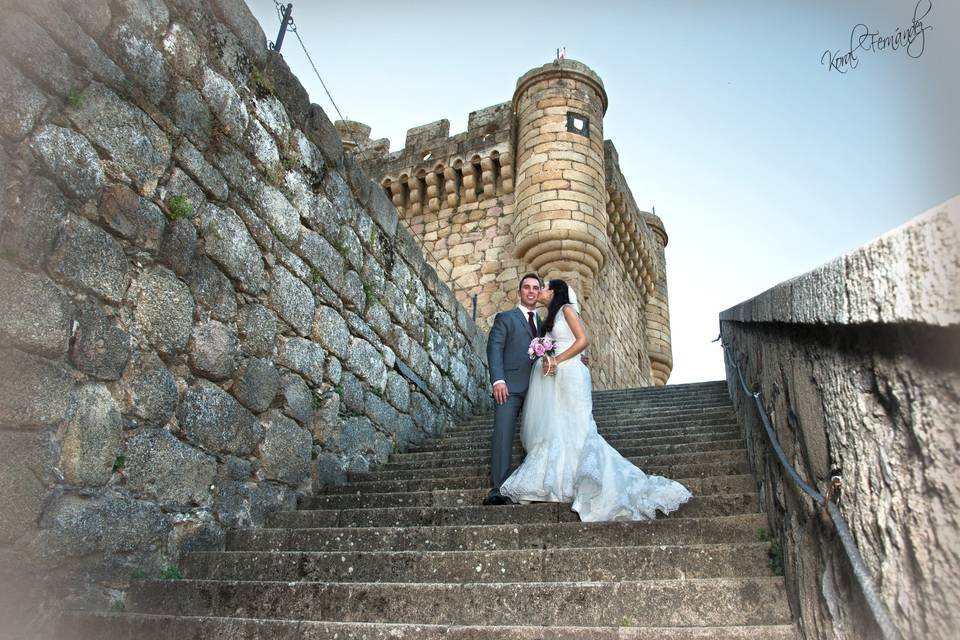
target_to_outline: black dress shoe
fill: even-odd
[[[484,499],[482,504],[485,506],[492,506],[490,505],[499,506],[512,504],[512,501],[508,498],[502,495],[498,494],[488,494]]]

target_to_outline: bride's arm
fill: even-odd
[[[560,354],[551,358],[557,364],[578,356],[582,352],[590,346],[590,340],[584,326],[576,312],[568,305],[563,308],[563,313],[569,327],[574,335],[575,340],[571,346]]]

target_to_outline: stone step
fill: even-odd
[[[472,505],[452,507],[391,507],[348,509],[321,509],[275,512],[267,515],[266,524],[271,527],[306,528],[329,527],[372,527],[439,526],[579,521],[579,515],[564,503],[533,503],[535,504],[494,506]],[[756,512],[758,508],[758,498],[756,493],[695,496],[673,513],[671,517],[703,517]]]
[[[677,444],[698,442],[712,440],[739,438],[743,437],[738,427],[709,427],[702,431],[690,432],[677,432],[669,430],[664,431],[664,435],[652,435],[645,434],[638,437],[633,437],[629,434],[619,435],[607,440],[616,447],[621,447],[666,444]],[[447,442],[436,440],[434,444],[427,444],[416,447],[401,455],[407,458],[414,459],[418,457],[431,457],[423,454],[433,454],[439,452],[468,451],[482,445],[471,446],[480,441],[463,440]],[[516,447],[522,447],[518,436],[515,441]],[[484,444],[488,444],[488,439],[484,439]]]
[[[722,451],[683,453],[629,458],[631,462],[648,474],[678,477],[677,473],[663,473],[653,470],[684,468],[690,465],[703,465],[732,464],[746,461],[746,449],[731,449]],[[348,473],[348,480],[362,481],[400,479],[416,477],[420,478],[485,475],[489,473],[489,464],[487,463],[417,469],[382,470],[358,473],[354,472]],[[726,470],[719,473],[713,473],[708,475],[726,475],[744,472]],[[705,474],[691,473],[684,473],[680,475],[692,477]]]
[[[635,433],[641,436],[664,431],[678,433],[694,428],[714,427],[732,429],[738,425],[733,418],[720,418],[708,417],[701,419],[692,419],[667,423],[657,421],[648,424],[644,424],[633,421],[627,421],[620,424],[605,424],[601,423],[597,425],[598,432],[605,437],[620,435],[626,433]],[[489,437],[493,430],[492,420],[470,431],[464,431],[457,434],[449,432],[439,438],[433,440],[449,441],[462,439],[475,440]],[[519,433],[522,423],[518,421],[513,428]]]
[[[599,434],[612,444],[624,440],[640,440],[669,437],[681,438],[715,432],[719,430],[739,433],[739,428],[734,422],[722,422],[715,424],[689,424],[663,428],[659,426],[651,429],[634,427],[627,427],[615,429],[598,429]],[[422,450],[426,447],[433,450],[440,449],[474,448],[478,446],[488,446],[492,435],[492,426],[488,425],[486,430],[467,436],[437,438],[425,440],[417,450]],[[520,425],[515,425],[514,442],[519,444],[521,430]]]
[[[303,497],[300,502],[300,509],[338,509],[388,507],[442,507],[472,505],[480,504],[489,490],[489,478],[485,476],[476,476],[468,479],[473,481],[473,487],[449,490],[445,489],[432,490],[421,483],[412,483],[414,490],[404,487],[392,490],[387,487],[385,492],[371,493],[356,490],[349,492],[323,494]],[[733,475],[707,478],[686,478],[677,480],[685,486],[695,495],[730,493],[749,493],[757,490],[752,475]]]
[[[656,413],[632,411],[600,412],[594,411],[593,416],[598,425],[635,424],[641,426],[655,424],[661,424],[666,425],[700,420],[704,421],[725,419],[733,422],[736,418],[730,406],[727,406],[708,411],[679,411],[667,413]],[[446,435],[454,436],[489,427],[493,421],[493,413],[475,417],[468,421],[464,421],[446,431]]]
[[[437,454],[430,456],[420,454],[408,458],[409,454],[394,454],[387,463],[380,465],[379,469],[387,471],[391,470],[437,468],[467,466],[474,466],[490,462],[490,449],[478,448],[470,450],[462,450]],[[623,457],[641,459],[665,455],[684,454],[742,449],[744,442],[742,438],[738,437],[734,439],[665,445],[619,446],[615,447]],[[524,457],[524,453],[515,451],[512,460],[514,464],[520,464]]]
[[[402,552],[198,552],[185,554],[179,566],[188,579],[338,582],[419,582],[442,583],[493,582],[578,582],[768,576],[768,543],[756,543],[672,546],[637,546],[594,549],[539,549],[484,551]]]
[[[285,528],[233,529],[227,532],[226,549],[236,551],[406,551],[484,550],[546,548],[589,548],[636,545],[741,543],[759,541],[758,531],[768,526],[766,516],[760,513],[746,513],[737,515],[702,518],[667,518],[644,522],[620,522],[586,523],[574,522],[460,526],[296,529]]]
[[[618,582],[425,584],[397,583],[248,582],[191,580],[137,582],[131,585],[125,603],[131,612],[195,616],[231,616],[257,618],[422,624],[482,625],[494,620],[500,624],[533,626],[550,625],[603,626],[613,623],[624,626],[687,626],[787,624],[791,618],[782,577],[752,577]]]
[[[547,637],[543,627],[519,626],[460,626],[382,623],[306,621],[194,616],[170,616],[143,614],[89,614],[73,613],[63,617],[56,637],[62,640],[89,640],[93,639],[126,640],[462,640],[619,640],[797,640],[793,625],[686,627],[627,627],[615,626],[593,627],[550,627]]]

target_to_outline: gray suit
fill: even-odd
[[[491,446],[491,495],[499,494],[499,488],[508,476],[512,454],[512,445],[517,417],[523,405],[528,386],[532,363],[527,353],[530,342],[533,338],[525,315],[518,307],[497,314],[489,333],[487,351],[491,385],[496,380],[504,380],[510,393],[504,405],[495,405],[494,425]],[[539,330],[540,318],[535,314],[535,322]]]

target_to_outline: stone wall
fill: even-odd
[[[228,527],[260,525],[270,511],[294,507],[298,495],[321,483],[335,482],[443,430],[450,417],[489,408],[483,335],[430,265],[379,185],[372,183],[343,150],[339,134],[276,53],[268,52],[264,35],[242,0],[18,0],[6,9],[0,31],[0,195],[0,541],[3,633],[28,633],[10,627],[11,612],[26,613],[28,626],[44,616],[51,588],[72,587],[62,603],[106,608],[131,578],[159,575],[185,550],[218,548]]]
[[[960,452],[956,423],[960,410],[960,198],[955,198],[864,247],[722,313],[721,332],[754,390],[760,391],[786,455],[805,480],[823,493],[832,475],[842,476],[840,504],[860,551],[877,582],[882,598],[904,638],[954,638],[960,619]],[[773,532],[783,549],[783,565],[794,610],[806,639],[875,638],[879,636],[830,523],[782,473],[765,442],[752,398],[742,393],[729,359],[727,377],[740,419],[746,427],[751,456]]]
[[[403,149],[390,153],[388,139],[370,140],[370,126],[346,121],[336,123],[345,146],[371,176],[377,176],[396,207],[402,224],[407,227],[463,305],[472,311],[476,296],[477,324],[487,331],[496,313],[516,304],[519,276],[535,270],[545,278],[562,277],[577,288],[595,346],[591,349],[593,382],[598,389],[665,384],[672,368],[664,248],[668,239],[659,218],[638,208],[621,170],[614,144],[603,140],[602,117],[607,105],[601,79],[583,64],[569,60],[532,70],[519,79],[515,99],[470,113],[466,132],[451,136],[447,119],[409,129]],[[587,116],[589,136],[567,131],[567,111]]]

